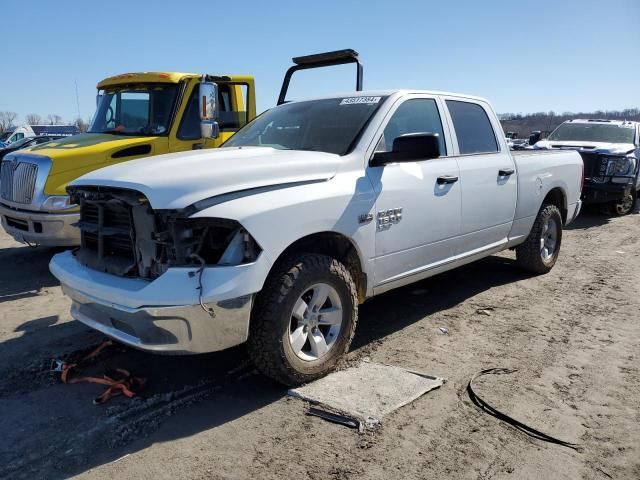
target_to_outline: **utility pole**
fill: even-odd
[[[80,107],[79,100],[78,92],[77,79],[75,81],[75,90],[77,107],[77,111],[78,119],[82,118],[81,117]]]

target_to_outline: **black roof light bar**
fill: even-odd
[[[295,65],[291,66],[287,71],[284,78],[277,104],[279,105],[284,103],[292,75],[299,70],[332,66],[352,63],[356,63],[356,90],[361,92],[363,83],[363,69],[362,65],[359,61],[358,52],[352,49],[340,50],[309,55],[305,56],[295,57],[292,60]]]

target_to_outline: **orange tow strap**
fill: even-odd
[[[105,374],[101,377],[84,376],[69,378],[69,372],[85,362],[96,357],[101,351],[108,347],[113,345],[113,341],[107,340],[101,344],[95,349],[76,363],[68,363],[56,360],[52,363],[56,365],[55,371],[61,371],[61,381],[66,384],[71,384],[83,382],[95,383],[107,386],[107,389],[99,396],[94,399],[94,404],[100,404],[104,403],[114,396],[122,394],[129,398],[136,396],[139,391],[143,388],[146,382],[145,378],[133,377],[126,369],[115,369],[114,373]]]

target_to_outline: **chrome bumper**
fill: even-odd
[[[44,246],[75,246],[80,244],[80,230],[71,225],[79,220],[78,212],[56,214],[52,213],[29,211],[10,208],[0,203],[0,211],[1,223],[6,232],[19,242],[24,243],[36,244]]]
[[[63,290],[72,300],[71,313],[72,317],[118,341],[138,349],[160,353],[177,354],[191,354],[218,351],[238,345],[247,340],[250,314],[253,299],[252,295],[221,301],[206,305],[213,308],[214,316],[204,311],[200,305],[149,307],[134,309],[114,304],[110,304],[73,289],[63,284]]]

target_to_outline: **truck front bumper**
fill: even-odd
[[[617,201],[619,201],[626,197],[631,191],[633,187],[633,180],[628,180],[627,182],[621,183],[610,182],[600,183],[587,180],[585,183],[582,194],[582,200],[585,205],[590,204],[599,204]]]
[[[80,244],[80,230],[73,226],[79,219],[79,213],[62,213],[56,214],[15,209],[0,203],[0,211],[1,223],[6,232],[19,242],[48,246],[75,246]]]
[[[205,268],[200,280],[194,268],[171,268],[153,281],[121,277],[90,269],[79,262],[70,250],[54,256],[50,263],[51,272],[60,280],[63,290],[72,300],[71,314],[77,320],[123,343],[139,349],[158,353],[179,354],[191,354],[217,351],[239,345],[248,339],[249,322],[254,293],[260,290],[269,265],[266,260],[259,257],[255,263],[236,266]],[[199,279],[203,286],[203,300],[207,308],[212,309],[213,315],[203,309],[199,302]]]
[[[249,319],[253,295],[207,304],[208,308],[212,309],[213,315],[206,312],[201,305],[148,307],[133,309],[114,304],[110,304],[63,285],[63,292],[72,299],[71,314],[73,318],[124,344],[143,350],[161,353],[176,354],[191,354],[218,351],[243,343],[247,338]]]

